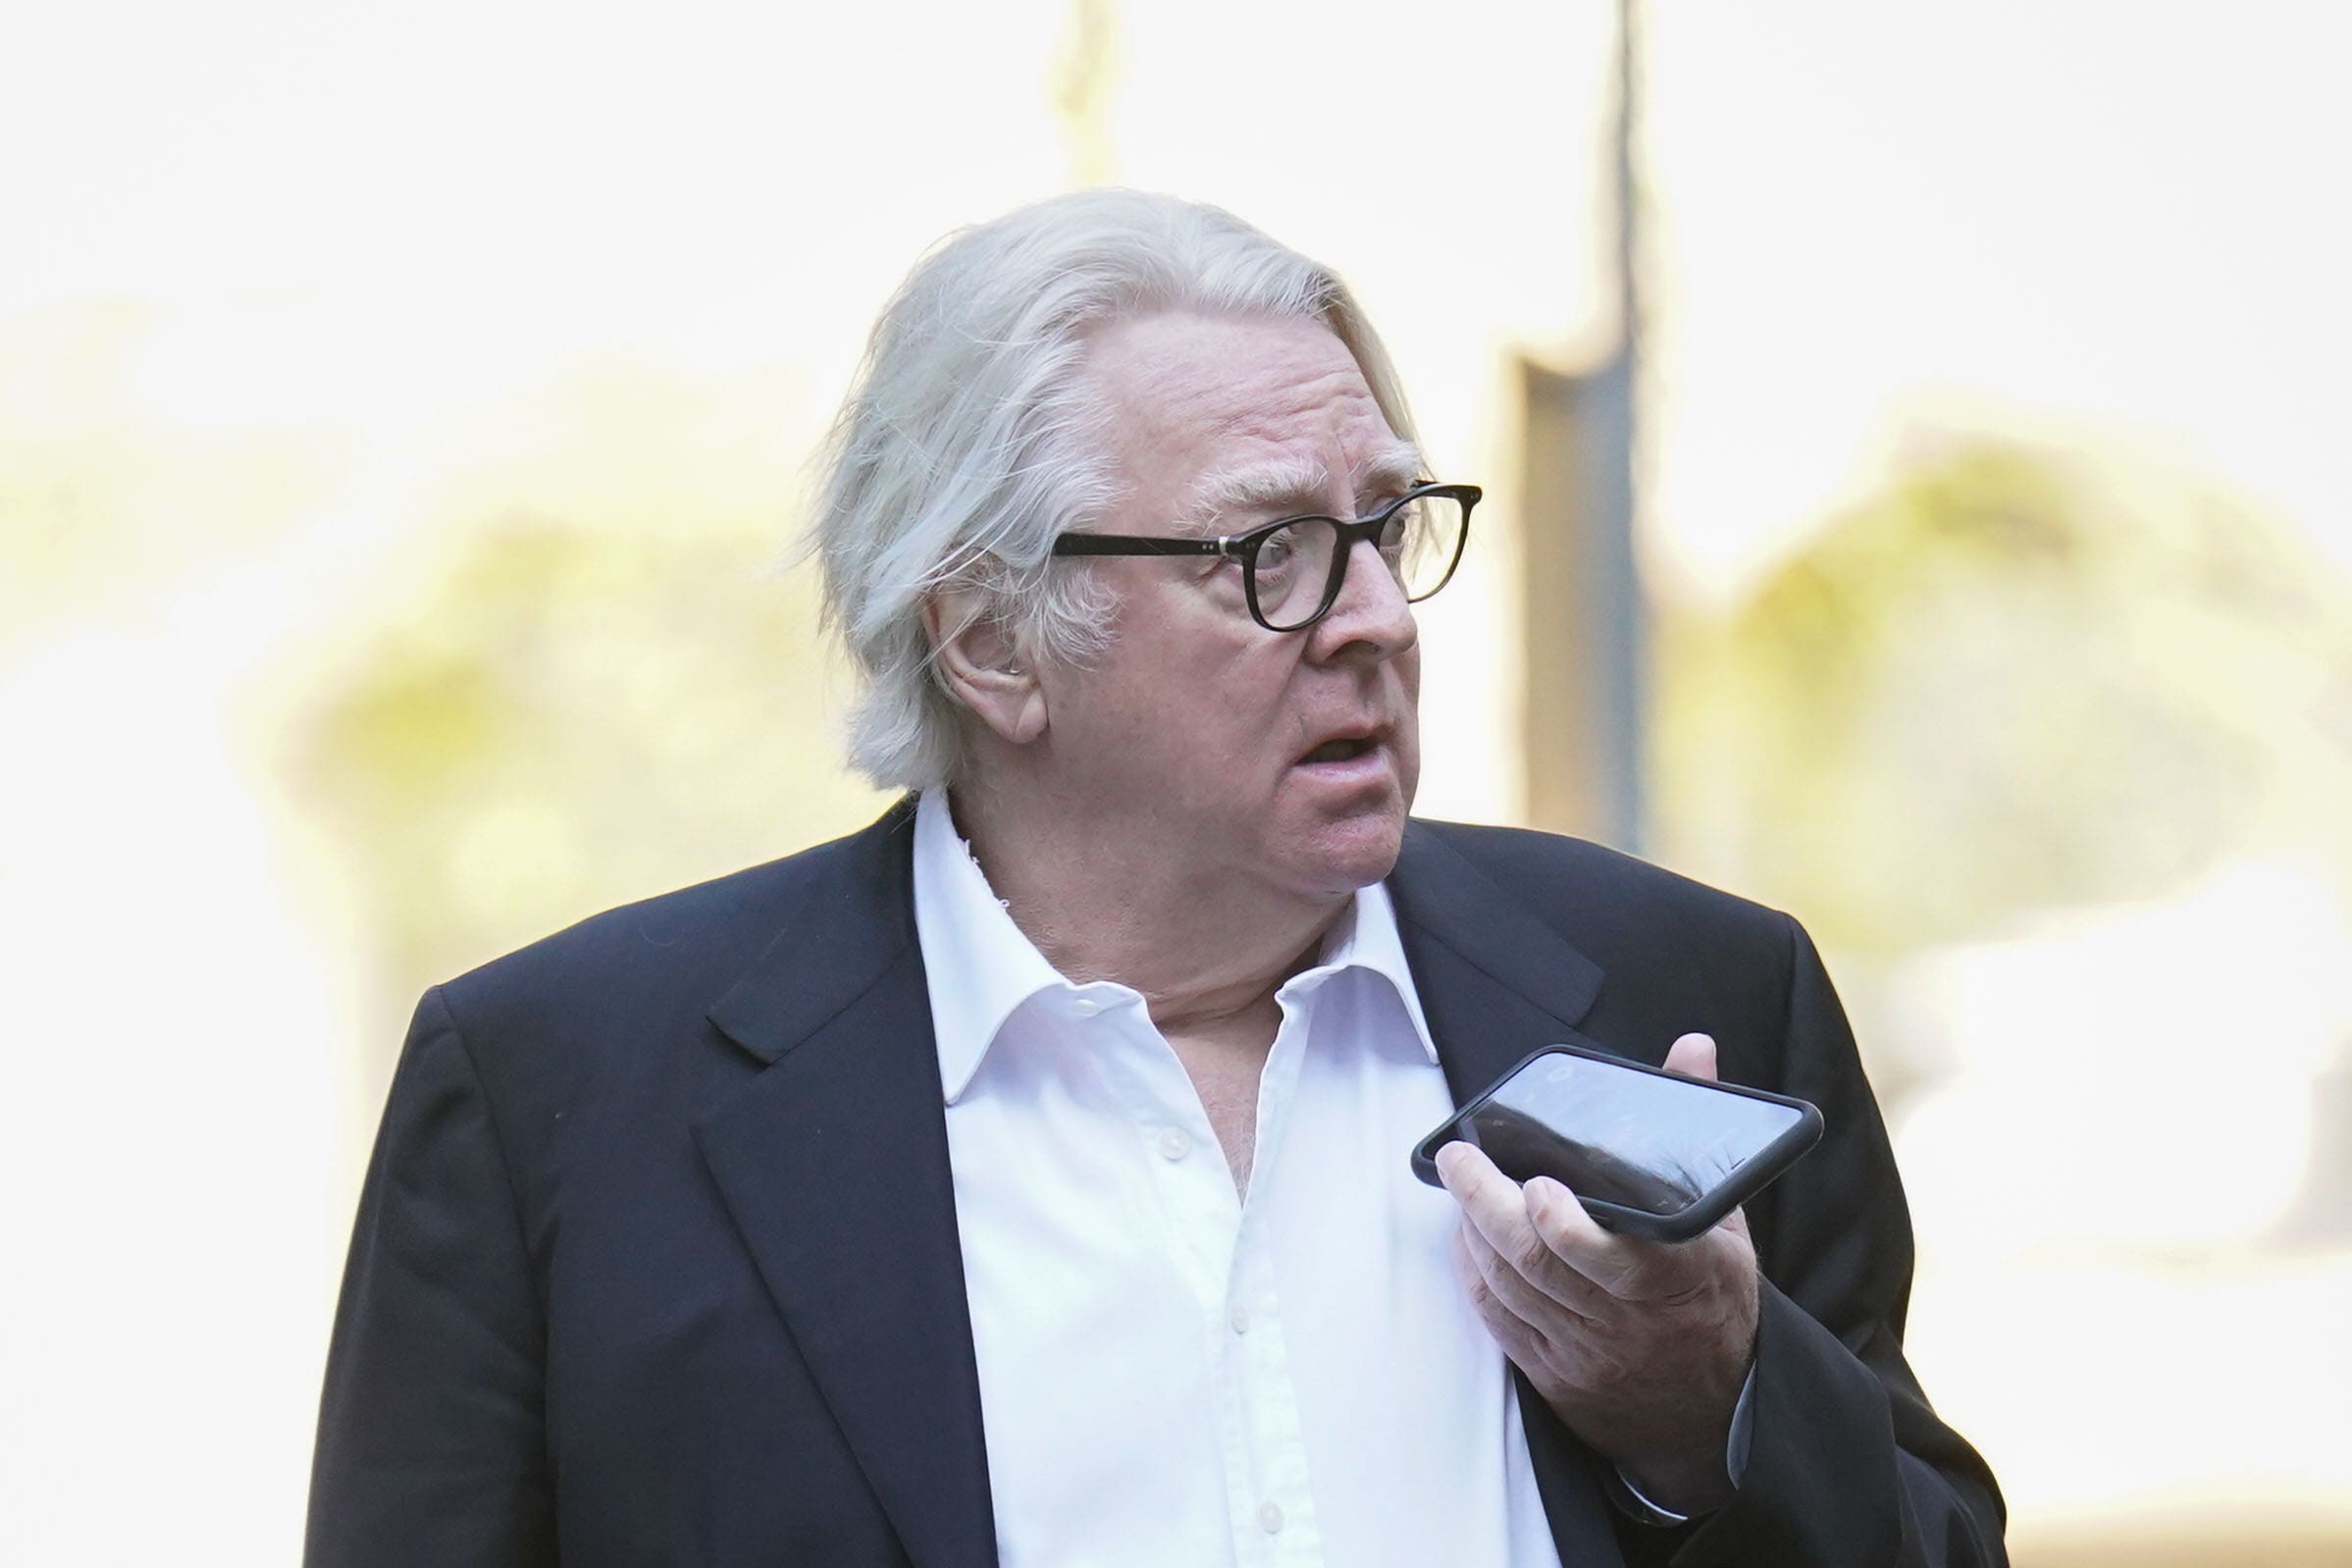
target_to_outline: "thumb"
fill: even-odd
[[[1678,1037],[1670,1047],[1663,1064],[1667,1070],[1714,1082],[1718,1078],[1716,1046],[1712,1036],[1702,1032],[1691,1032]],[[1717,1230],[1737,1235],[1752,1260],[1753,1247],[1743,1209],[1736,1209],[1717,1227]]]
[[[1717,1078],[1717,1056],[1715,1042],[1709,1034],[1692,1031],[1677,1038],[1670,1047],[1662,1065],[1668,1070],[1711,1081]]]

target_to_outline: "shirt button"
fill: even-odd
[[[1172,1161],[1180,1161],[1187,1155],[1191,1146],[1191,1139],[1182,1129],[1171,1127],[1163,1131],[1158,1141],[1159,1150],[1166,1159]]]
[[[1250,1325],[1250,1318],[1246,1307],[1236,1303],[1230,1310],[1228,1320],[1232,1331],[1237,1334],[1246,1334]]]
[[[1072,1001],[1071,1010],[1077,1017],[1088,1018],[1096,1016],[1100,1010],[1100,1004],[1091,998],[1079,997]]]
[[[1263,1530],[1270,1535],[1279,1533],[1283,1528],[1284,1518],[1281,1508],[1274,1502],[1268,1501],[1262,1504],[1258,1512],[1258,1520]]]

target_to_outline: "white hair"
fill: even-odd
[[[822,488],[806,546],[821,562],[825,621],[854,657],[863,687],[850,716],[851,762],[881,787],[921,788],[954,782],[965,764],[955,705],[938,673],[922,615],[926,598],[947,587],[971,589],[1023,658],[1081,662],[1107,647],[1112,606],[1094,576],[1049,554],[1057,534],[1089,526],[1116,497],[1101,410],[1076,378],[1086,331],[1106,321],[1176,310],[1320,320],[1352,354],[1391,430],[1410,441],[1410,419],[1388,356],[1338,277],[1219,208],[1124,189],[1092,189],[1048,199],[953,235],[919,260],[875,323],[863,362],[820,454]]]

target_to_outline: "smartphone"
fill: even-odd
[[[1412,1167],[1422,1181],[1440,1184],[1433,1157],[1448,1142],[1462,1141],[1483,1149],[1503,1173],[1519,1182],[1547,1175],[1565,1185],[1603,1228],[1651,1239],[1680,1242],[1701,1234],[1793,1165],[1822,1135],[1819,1110],[1803,1100],[1700,1079],[1565,1044],[1540,1048],[1431,1133],[1412,1153]]]

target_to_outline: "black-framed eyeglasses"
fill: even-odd
[[[1240,560],[1249,612],[1260,625],[1276,633],[1303,630],[1327,615],[1337,601],[1355,544],[1373,543],[1409,603],[1428,599],[1446,585],[1460,560],[1471,511],[1484,495],[1480,486],[1431,483],[1416,486],[1367,518],[1351,521],[1312,515],[1286,518],[1235,536],[1172,538],[1070,532],[1058,535],[1051,549],[1055,556],[1224,556]]]

